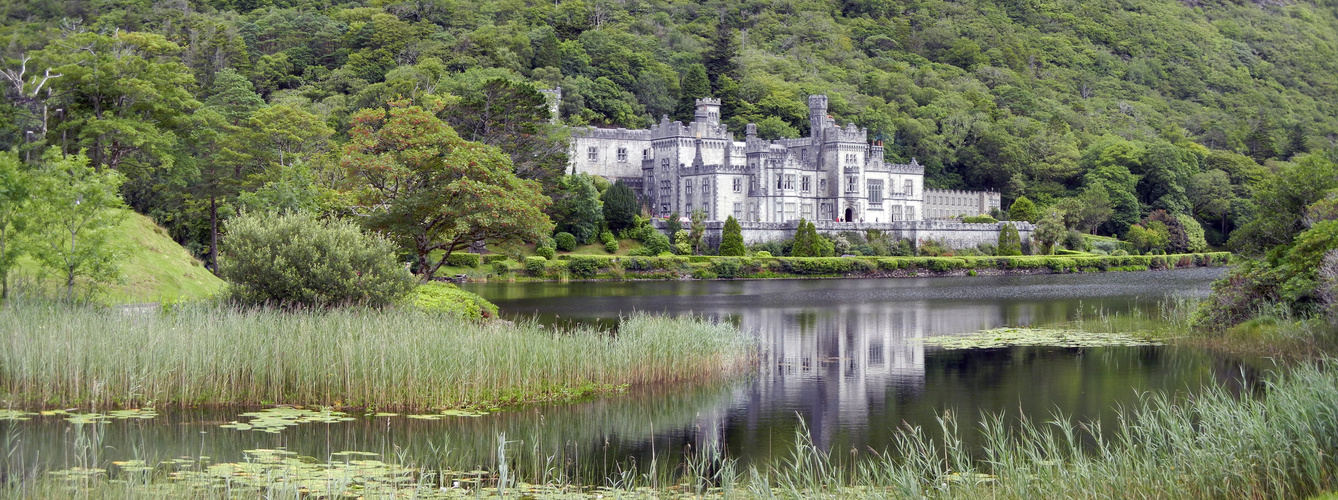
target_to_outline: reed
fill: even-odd
[[[189,306],[159,313],[142,313],[47,303],[12,301],[0,309],[0,398],[18,406],[123,406],[189,404],[247,405],[268,404],[311,404],[405,409],[509,404],[570,399],[629,385],[710,381],[738,373],[753,363],[754,342],[732,326],[705,321],[636,315],[625,319],[616,334],[583,327],[558,331],[533,323],[477,323],[450,316],[408,311],[341,310],[309,312],[231,309],[219,306]]]

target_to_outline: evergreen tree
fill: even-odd
[[[814,224],[801,218],[797,227],[791,252],[791,256],[798,257],[815,257],[822,256],[823,250],[823,246]]]
[[[997,244],[996,255],[1001,256],[1015,256],[1022,255],[1020,234],[1012,224],[1004,224],[1000,231]]]
[[[693,64],[682,78],[680,89],[680,98],[674,119],[687,123],[693,119],[695,111],[695,99],[711,97],[711,84],[705,68],[702,64]]]
[[[1023,221],[1035,223],[1040,217],[1039,212],[1033,202],[1024,196],[1020,196],[1009,208],[1009,219],[1015,221]]]
[[[721,77],[727,77],[732,78],[737,75],[738,65],[735,60],[739,53],[738,45],[735,41],[735,31],[723,15],[718,23],[714,35],[711,40],[712,44],[703,56],[705,69],[710,79],[713,89],[718,92],[721,88]]]
[[[741,227],[735,218],[731,215],[727,219],[724,226],[719,251],[719,255],[724,256],[741,256],[745,255],[745,248],[741,232]]]
[[[634,227],[636,215],[639,211],[639,205],[636,199],[635,192],[620,179],[607,189],[603,195],[603,216],[609,230],[615,233]]]

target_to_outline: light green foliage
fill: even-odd
[[[22,166],[17,154],[9,152],[0,152],[0,299],[8,298],[9,289],[9,275],[18,258],[24,251],[21,241],[21,235],[29,228],[28,221],[32,214],[28,207],[32,201],[31,192],[34,188],[30,175]]]
[[[500,242],[536,239],[552,231],[552,224],[543,211],[551,201],[540,192],[537,182],[519,179],[513,172],[510,158],[494,147],[464,141],[429,109],[399,101],[389,103],[389,109],[365,109],[355,114],[349,141],[340,160],[348,173],[347,181],[357,201],[354,211],[364,215],[363,224],[388,236],[417,255],[419,271],[424,282],[432,277],[451,253],[480,241]],[[442,257],[432,260],[434,252],[439,252]]]
[[[1205,233],[1198,221],[1191,216],[1186,214],[1178,214],[1176,217],[1184,231],[1186,240],[1184,251],[1195,253],[1206,251],[1208,247],[1205,237]]]
[[[675,254],[682,255],[688,255],[692,253],[692,245],[691,234],[689,231],[681,229],[674,233],[674,241],[672,250]]]
[[[556,251],[554,246],[542,245],[538,245],[535,252],[537,256],[547,259],[552,259],[556,256]]]
[[[741,227],[732,215],[727,218],[723,228],[719,251],[719,255],[724,256],[744,256],[746,251],[741,233]]]
[[[525,258],[525,269],[528,274],[533,277],[543,277],[546,272],[547,259],[542,256],[533,256]]]
[[[998,222],[996,218],[985,215],[980,215],[978,216],[965,216],[961,219],[963,223],[978,223],[993,224]]]
[[[1062,215],[1056,210],[1049,210],[1037,223],[1032,235],[1040,246],[1040,254],[1047,255],[1053,253],[1054,245],[1066,237],[1067,231],[1064,224]]]
[[[605,246],[605,250],[609,253],[616,253],[619,247],[618,242],[613,233],[609,231],[604,231],[600,233],[600,240]]]
[[[498,314],[498,307],[475,293],[462,290],[453,284],[434,282],[416,285],[407,297],[406,303],[415,308],[426,311],[449,314],[468,319],[475,319],[496,318]]]
[[[1023,221],[1035,223],[1040,220],[1040,213],[1032,201],[1025,196],[1021,196],[1015,200],[1009,209],[1009,219],[1015,221]]]
[[[1022,255],[1022,251],[1020,235],[1016,228],[1011,224],[1004,224],[1000,231],[996,252],[996,255],[1003,256],[1013,256]]]
[[[320,220],[309,214],[297,213],[284,215],[266,213],[245,215],[228,221],[224,243],[221,247],[220,275],[230,283],[229,296],[242,304],[267,304],[288,307],[323,307],[354,304],[377,307],[394,303],[413,287],[411,276],[396,259],[394,244],[378,236],[363,234],[355,223],[338,220]]]
[[[97,171],[83,155],[61,156],[53,149],[44,156],[44,163],[36,175],[35,193],[37,202],[32,214],[31,253],[36,260],[59,279],[67,300],[75,298],[75,286],[80,283],[95,286],[116,280],[120,277],[118,249],[111,246],[112,232],[125,215],[115,209],[124,207],[118,191],[125,178],[114,170]]]
[[[1338,187],[1338,166],[1331,160],[1315,155],[1308,155],[1297,160],[1295,164],[1287,165],[1275,176],[1267,177],[1257,185],[1253,200],[1257,215],[1254,219],[1231,234],[1230,246],[1235,250],[1254,257],[1261,256],[1274,247],[1289,244],[1304,229],[1303,220],[1306,207],[1322,199],[1330,189]]]

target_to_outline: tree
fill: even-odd
[[[116,279],[119,275],[115,249],[110,241],[111,232],[123,219],[124,214],[117,210],[125,205],[117,193],[124,177],[115,170],[98,171],[83,154],[62,156],[53,147],[43,158],[45,164],[40,172],[36,199],[41,200],[33,212],[32,256],[44,267],[56,273],[63,282],[66,300],[74,300],[75,286],[81,277],[95,284]]]
[[[448,123],[468,140],[498,147],[510,154],[516,174],[523,179],[535,179],[550,186],[561,175],[567,164],[567,143],[560,129],[549,125],[550,115],[547,98],[532,85],[524,82],[515,82],[502,78],[495,78],[485,82],[476,89],[468,89],[459,101],[446,114]]]
[[[693,64],[682,78],[680,86],[680,98],[674,119],[686,123],[692,120],[695,115],[696,99],[711,97],[711,84],[705,68],[702,64]]]
[[[1039,220],[1040,214],[1033,202],[1025,196],[1019,196],[1009,208],[1009,219],[1015,221],[1023,221],[1035,223]]]
[[[738,64],[734,61],[738,54],[738,45],[735,40],[734,29],[723,14],[718,21],[714,35],[711,39],[711,45],[703,57],[705,70],[709,77],[712,84],[712,88],[718,92],[721,88],[722,77],[731,78],[737,76]]]
[[[1022,251],[1020,234],[1012,224],[1004,224],[1000,230],[996,251],[996,255],[1001,256],[1017,256],[1022,255]]]
[[[814,251],[816,232],[810,232],[807,221],[802,217],[797,226],[792,245],[790,255],[796,257],[810,257],[817,256]]]
[[[0,299],[8,298],[8,279],[10,271],[23,251],[19,236],[26,231],[31,214],[29,207],[31,201],[32,179],[23,168],[17,154],[10,152],[0,152]]]
[[[1062,215],[1056,210],[1052,209],[1036,223],[1032,236],[1040,245],[1041,254],[1048,255],[1052,253],[1055,244],[1066,236],[1067,230],[1064,225]]]
[[[741,233],[741,227],[735,218],[732,215],[727,218],[723,228],[719,251],[719,255],[724,256],[742,256],[746,254],[744,242]]]
[[[1111,206],[1111,214],[1104,223],[1100,224],[1101,230],[1112,235],[1123,235],[1129,227],[1140,219],[1142,209],[1136,194],[1136,186],[1139,178],[1134,175],[1125,166],[1110,164],[1103,164],[1088,172],[1084,178],[1085,189],[1100,189],[1106,192]]]
[[[1207,172],[1194,175],[1190,180],[1186,194],[1192,207],[1193,214],[1205,220],[1218,220],[1221,224],[1221,233],[1226,234],[1226,226],[1232,202],[1236,197],[1232,188],[1229,175],[1224,170],[1214,169]]]
[[[1149,147],[1145,152],[1140,163],[1141,169],[1133,172],[1140,175],[1138,192],[1143,203],[1155,209],[1163,209],[1173,213],[1184,213],[1190,210],[1189,202],[1185,194],[1186,188],[1196,168],[1197,163],[1192,153],[1167,142],[1159,142]]]
[[[381,237],[362,233],[355,223],[336,219],[318,219],[311,213],[266,213],[244,214],[229,221],[222,251],[220,275],[230,283],[229,294],[232,299],[245,304],[290,307],[322,307],[355,304],[377,307],[392,304],[412,288],[413,278],[395,257],[395,245]]]
[[[416,254],[421,278],[427,282],[454,252],[479,241],[535,240],[552,232],[553,224],[543,212],[551,202],[534,181],[522,180],[515,176],[509,157],[494,147],[463,141],[451,127],[435,116],[441,104],[429,101],[429,109],[403,101],[391,101],[388,109],[363,109],[353,116],[350,140],[340,161],[347,171],[357,204],[353,208],[367,227],[382,232]],[[439,250],[442,256],[432,261],[431,254]]]
[[[640,210],[635,193],[632,188],[626,185],[623,180],[619,179],[605,191],[602,197],[604,220],[611,232],[617,233],[635,227],[635,219]]]
[[[692,212],[691,219],[692,222],[690,228],[689,237],[695,254],[701,254],[701,244],[705,229],[706,214],[704,210],[697,209]]]
[[[1232,232],[1229,244],[1232,248],[1249,256],[1261,256],[1273,247],[1289,244],[1304,228],[1303,220],[1306,207],[1323,198],[1328,190],[1338,187],[1338,164],[1315,154],[1299,155],[1296,163],[1285,167],[1276,175],[1267,178],[1257,185],[1253,198],[1257,211],[1256,218]]]
[[[588,244],[596,238],[601,227],[604,223],[603,212],[598,191],[594,183],[594,176],[583,173],[563,177],[558,186],[554,201],[554,218],[557,222],[557,230],[571,233],[579,244]]]

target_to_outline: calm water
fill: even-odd
[[[91,457],[101,461],[207,455],[215,462],[240,460],[245,449],[283,447],[321,460],[338,451],[359,450],[433,466],[493,468],[499,436],[504,434],[511,454],[535,468],[573,462],[581,464],[583,480],[595,482],[622,466],[661,457],[661,466],[685,451],[717,446],[747,464],[787,454],[796,430],[807,424],[816,445],[841,453],[887,449],[898,426],[936,427],[935,418],[951,411],[969,428],[980,413],[1025,413],[1043,420],[1058,412],[1079,419],[1113,420],[1116,405],[1131,405],[1142,391],[1196,392],[1211,383],[1237,390],[1256,373],[1244,363],[1193,350],[1155,347],[1082,349],[1032,348],[950,351],[924,346],[911,339],[1011,325],[1044,325],[1114,314],[1156,317],[1166,299],[1205,296],[1220,269],[1188,269],[1165,272],[918,279],[580,283],[492,283],[467,286],[498,304],[511,318],[535,318],[546,323],[593,322],[611,324],[633,312],[701,315],[731,322],[757,337],[765,355],[756,373],[747,379],[717,386],[689,388],[644,388],[623,396],[569,405],[531,407],[479,417],[428,421],[382,417],[327,424],[305,424],[274,434],[218,428],[219,424],[241,419],[232,411],[168,410],[156,419],[77,427],[53,416],[0,425],[16,453],[9,458],[31,468],[66,468]]]

